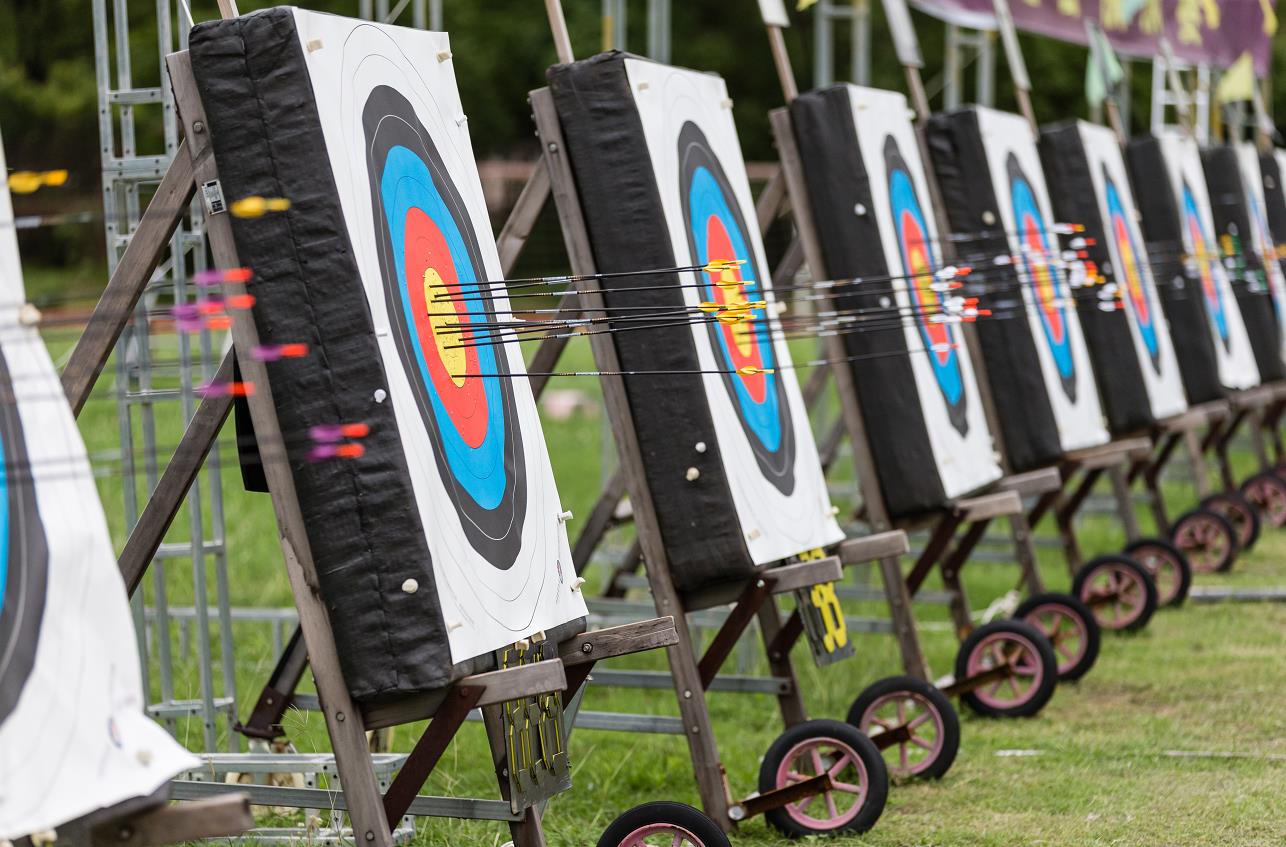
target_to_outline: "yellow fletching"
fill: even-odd
[[[264,198],[255,194],[232,203],[230,209],[233,215],[240,218],[255,218],[260,217],[270,211],[274,212],[285,211],[289,209],[291,204],[288,198]]]
[[[704,301],[698,307],[702,312],[711,313],[719,311],[722,308],[720,304],[710,301]]]
[[[44,185],[52,187],[60,187],[66,183],[69,175],[67,169],[58,169],[44,172],[41,176],[43,180]]]
[[[736,268],[745,262],[742,260],[737,260],[712,260],[703,268],[704,272],[713,274]]]
[[[770,374],[775,373],[775,369],[763,369],[752,366],[744,366],[737,369],[736,373],[743,376],[751,376],[759,374]]]
[[[39,174],[29,171],[17,171],[10,175],[8,181],[9,188],[13,193],[24,194],[32,193],[39,189],[42,183],[42,180]]]

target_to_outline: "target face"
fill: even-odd
[[[1140,263],[1143,256],[1135,239],[1117,186],[1104,167],[1103,175],[1108,215],[1106,223],[1108,235],[1116,244],[1116,277],[1131,307],[1130,314],[1133,318],[1154,372],[1160,374],[1162,369],[1161,348],[1158,325],[1160,313],[1151,288],[1145,284],[1145,273]]]
[[[961,435],[966,434],[968,427],[964,380],[961,366],[958,333],[952,324],[934,321],[933,316],[946,313],[939,293],[933,288],[939,266],[929,234],[930,230],[909,171],[894,138],[890,136],[886,141],[884,151],[890,206],[906,288],[910,294],[925,355],[930,363],[936,384],[946,404],[950,421]]]
[[[7,364],[0,354],[0,436],[3,464],[0,468],[0,722],[4,721],[15,705],[33,666],[37,641],[45,605],[48,558],[43,527],[35,499],[32,471]]]
[[[474,338],[468,327],[490,320],[494,310],[489,287],[478,284],[485,279],[480,250],[460,196],[447,174],[437,150],[403,95],[382,85],[370,91],[364,115],[372,195],[378,212],[375,222],[387,304],[396,345],[411,380],[418,410],[432,441],[439,471],[471,545],[493,566],[502,570],[511,567],[520,552],[526,495],[522,444],[518,436],[513,391],[502,346],[465,346]]]
[[[1062,388],[1069,400],[1076,401],[1076,375],[1075,362],[1070,342],[1066,298],[1062,297],[1063,282],[1060,271],[1053,263],[1057,255],[1057,250],[1028,178],[1024,173],[1015,156],[1011,154],[1006,161],[1015,229],[1014,238],[1018,244],[1024,278],[1022,282],[1034,301],[1045,342],[1056,368]]]
[[[727,306],[764,300],[763,272],[748,244],[747,230],[726,175],[701,129],[690,121],[680,129],[678,151],[680,183],[685,229],[696,266],[720,260],[742,260],[736,270],[701,274],[701,300]],[[775,372],[750,374],[724,373],[722,379],[762,474],[785,496],[794,492],[795,442],[790,410],[774,351],[770,326],[763,309],[752,310],[753,320],[737,322],[708,321],[707,328],[719,370],[735,371],[746,366]]]
[[[1202,295],[1215,332],[1226,351],[1231,351],[1228,311],[1224,296],[1224,288],[1215,277],[1223,272],[1213,240],[1207,236],[1191,187],[1184,181],[1181,202],[1182,225],[1188,236],[1192,258],[1199,272]]]

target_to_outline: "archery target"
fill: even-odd
[[[762,565],[841,540],[843,535],[835,521],[816,448],[787,346],[776,322],[766,318],[776,306],[726,89],[719,77],[627,57],[625,68],[642,126],[677,264],[704,265],[713,259],[735,258],[745,262],[727,277],[708,273],[684,274],[684,299],[694,310],[702,302],[767,302],[750,324],[695,323],[692,329],[702,370],[728,371],[745,366],[775,370],[770,374],[707,373],[702,380],[715,425],[734,504],[752,560]]]
[[[1271,296],[1274,314],[1279,327],[1286,327],[1286,280],[1269,224],[1258,150],[1253,143],[1244,142],[1234,145],[1243,182],[1251,233],[1246,246],[1256,251],[1263,264],[1265,281]],[[1280,354],[1286,361],[1286,332],[1280,332]]]
[[[0,840],[12,840],[157,791],[175,774],[198,763],[144,714],[135,634],[102,507],[87,456],[56,371],[36,330],[18,323],[18,309],[26,301],[8,190],[0,183],[0,485]],[[0,149],[0,174],[8,172]]]
[[[946,293],[934,289],[942,266],[939,236],[927,189],[923,165],[905,98],[901,94],[849,85],[848,91],[859,148],[869,176],[874,213],[891,278],[889,284],[900,311],[914,315],[903,328],[935,462],[947,497],[960,497],[1000,478],[1002,471],[996,459],[971,359],[959,325],[934,319],[942,314]]]
[[[1246,329],[1236,302],[1226,270],[1219,257],[1207,188],[1197,145],[1194,140],[1172,133],[1165,133],[1160,139],[1179,213],[1183,240],[1182,248],[1191,274],[1199,281],[1200,291],[1209,319],[1209,325],[1217,357],[1220,380],[1227,389],[1244,389],[1259,384],[1259,375]]]
[[[1077,126],[1089,166],[1112,267],[1111,277],[1119,288],[1135,348],[1139,358],[1150,407],[1155,418],[1161,419],[1181,413],[1187,405],[1172,338],[1161,308],[1155,281],[1135,212],[1136,208],[1120,147],[1111,129],[1080,121]]]
[[[1030,126],[1023,117],[980,107],[976,109],[993,187],[999,202],[1000,218],[997,225],[1004,229],[1009,247],[1017,263],[1025,315],[1037,340],[1036,349],[1064,452],[1106,443],[1110,439],[1105,427],[1094,378],[1070,283],[1059,262],[1060,248],[1052,227],[1054,218]]]
[[[498,343],[489,322],[509,320],[499,262],[451,64],[447,36],[294,10],[298,36],[304,48],[329,159],[389,383],[389,392],[433,566],[434,579],[454,661],[459,662],[586,615],[584,601],[570,586],[575,577],[549,456],[517,343]]]

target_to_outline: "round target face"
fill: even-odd
[[[1051,241],[1049,231],[1028,179],[1011,153],[1007,161],[1014,224],[1027,284],[1034,298],[1047,347],[1052,357],[1065,394],[1074,402],[1076,398],[1076,383],[1075,364],[1068,331],[1068,317],[1061,291],[1063,287],[1060,272],[1051,261],[1057,254]]]
[[[728,306],[764,300],[763,271],[749,245],[747,229],[725,172],[700,128],[688,121],[680,130],[678,156],[685,229],[695,265],[704,265],[717,260],[739,260],[744,262],[734,270],[701,274],[700,299]],[[724,373],[721,378],[762,473],[786,497],[794,491],[795,440],[791,414],[780,372],[746,374]],[[752,310],[753,320],[737,322],[709,321],[706,326],[718,370],[735,371],[744,367],[775,371],[778,366],[766,310]]]
[[[12,712],[32,670],[45,603],[48,560],[44,531],[37,505],[32,468],[28,458],[19,414],[6,362],[0,354],[0,452],[4,463],[0,467],[0,723]]]
[[[492,320],[493,307],[480,252],[472,222],[432,140],[407,100],[391,88],[379,85],[370,91],[363,114],[379,258],[392,334],[425,427],[433,445],[437,468],[470,543],[484,559],[498,569],[509,569],[520,553],[527,495],[524,460],[511,379],[503,345],[459,347],[472,339],[468,327]]]
[[[1107,225],[1108,235],[1116,246],[1117,281],[1124,287],[1132,316],[1155,372],[1161,374],[1161,359],[1157,320],[1159,315],[1151,289],[1145,283],[1145,277],[1140,261],[1141,256],[1117,187],[1105,167],[1103,173],[1108,215]]]
[[[934,286],[939,265],[929,235],[930,231],[912,179],[894,138],[889,136],[883,148],[892,216],[906,288],[910,295],[921,342],[940,393],[947,406],[948,416],[954,428],[963,436],[968,430],[966,398],[956,330],[951,324],[933,321],[933,316],[945,315],[944,306]]]
[[[1212,238],[1208,239],[1198,211],[1195,198],[1186,181],[1183,186],[1182,199],[1183,226],[1189,236],[1191,250],[1199,272],[1204,300],[1215,330],[1226,351],[1231,351],[1231,341],[1223,292],[1214,275],[1222,272]]]

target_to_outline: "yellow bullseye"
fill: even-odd
[[[447,345],[459,343],[462,337],[458,329],[450,324],[460,324],[462,316],[452,317],[440,308],[435,308],[435,298],[439,296],[449,294],[449,290],[437,271],[431,267],[424,271],[424,298],[429,311],[427,317],[432,330],[438,355],[456,387],[463,387],[466,378],[465,371],[467,366],[465,348],[461,347],[447,349]]]

